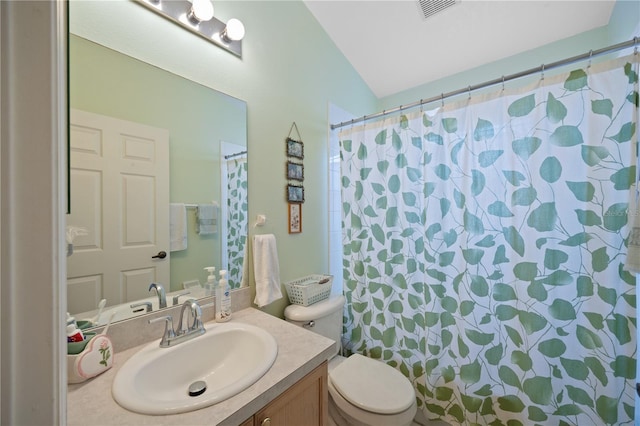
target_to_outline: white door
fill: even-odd
[[[88,234],[74,238],[73,255],[67,258],[68,311],[76,313],[95,309],[100,299],[105,298],[108,306],[149,297],[149,283],[158,282],[169,288],[169,134],[166,130],[78,110],[70,110],[70,186],[71,212],[67,219],[67,225],[86,229]],[[164,258],[156,257],[161,250],[167,254]]]

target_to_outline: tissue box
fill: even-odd
[[[68,383],[80,383],[85,381],[102,373],[112,367],[114,354],[112,342],[105,334],[98,334],[93,337],[87,342],[85,347],[79,354],[67,354],[67,363]]]

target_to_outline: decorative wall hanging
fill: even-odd
[[[304,188],[301,183],[304,181],[304,167],[301,161],[304,157],[304,145],[299,131],[295,122],[293,122],[286,139],[286,154],[288,158],[286,165],[286,177],[288,181],[297,181],[295,182],[288,182],[286,189],[286,198],[289,203],[304,203]],[[294,129],[298,139],[292,138],[292,133]],[[291,209],[288,214],[291,215]],[[301,211],[301,208],[297,211]]]
[[[286,148],[287,156],[300,159],[304,159],[304,147],[303,142],[299,141],[289,138],[287,138],[287,144]]]
[[[288,229],[290,234],[297,233],[302,233],[302,205],[298,203],[290,203],[288,211]]]
[[[286,153],[289,158],[304,159],[304,145],[302,141],[302,138],[298,130],[297,126],[295,122],[293,122],[287,137],[286,140]],[[298,138],[297,140],[292,138],[292,133],[295,128]]]
[[[304,203],[304,187],[302,186],[292,184],[288,184],[286,188],[287,201],[291,203]]]
[[[303,164],[295,163],[288,161],[286,167],[286,176],[288,180],[304,181],[304,168]]]

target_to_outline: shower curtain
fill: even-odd
[[[247,201],[248,197],[247,190],[248,186],[247,173],[247,161],[246,157],[241,157],[227,160],[227,219],[228,273],[228,280],[231,288],[239,288],[241,285],[247,233],[248,210]]]
[[[561,76],[543,76],[534,86],[469,97],[462,101],[346,129],[340,134],[345,294],[347,298],[343,343],[348,351],[361,353],[394,366],[413,382],[418,405],[428,419],[441,419],[455,425],[633,425],[636,366],[636,277],[624,269],[629,216],[635,213],[635,197],[638,100],[638,61],[637,55],[579,68]]]

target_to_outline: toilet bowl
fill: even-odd
[[[335,350],[329,358],[328,372],[329,410],[330,421],[337,426],[410,426],[417,411],[415,392],[409,380],[394,368],[380,361],[356,354],[346,358],[338,355],[342,328],[342,310],[345,300],[344,296],[340,295],[306,307],[298,305],[290,305],[285,310],[285,320],[328,337],[335,342]]]
[[[390,426],[411,425],[417,409],[414,391],[409,381],[398,371],[384,363],[355,353],[348,358],[336,356],[329,363],[329,375],[328,386],[330,397],[330,412],[337,426]]]

